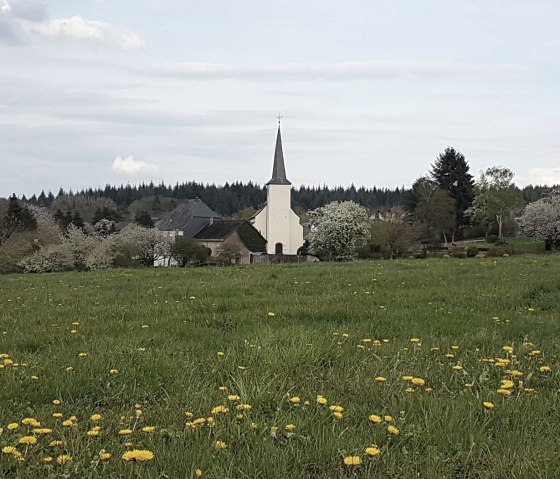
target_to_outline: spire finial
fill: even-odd
[[[276,117],[278,120],[279,127],[281,123],[281,121],[283,118],[283,117],[279,111],[279,113],[277,117]]]

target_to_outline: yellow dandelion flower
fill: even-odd
[[[196,469],[194,474],[196,478],[201,477],[203,476],[203,471],[200,469]]]
[[[54,447],[59,447],[63,445],[63,441],[59,440],[54,440],[49,443],[49,446]]]
[[[97,429],[91,429],[86,432],[87,436],[92,437],[96,437],[100,435],[100,431]]]
[[[122,456],[122,459],[127,462],[132,461],[143,462],[150,461],[154,459],[154,453],[148,450],[133,450],[125,452]]]
[[[18,443],[32,445],[37,443],[37,438],[33,436],[24,436],[19,439]]]
[[[142,431],[147,433],[151,433],[155,431],[155,427],[153,426],[146,426],[141,429]]]
[[[53,462],[53,458],[51,456],[47,456],[42,458],[42,462],[46,464],[49,464]]]
[[[275,317],[275,313],[271,311],[269,311],[268,313],[267,311],[267,316],[270,317]]]
[[[360,465],[362,461],[360,457],[358,456],[346,456],[343,461],[346,466],[351,467],[356,467]]]
[[[332,412],[333,416],[336,420],[342,420],[343,418],[343,413],[336,411]]]
[[[218,390],[221,392],[225,392],[229,389],[225,386],[220,386],[219,388],[218,386]]]
[[[2,453],[5,454],[14,454],[16,451],[17,453],[17,448],[13,446],[4,446],[2,449]]]
[[[375,376],[375,381],[378,382],[383,383],[381,382],[385,382],[388,380],[385,377],[381,376],[377,376],[376,378]]]
[[[514,382],[510,380],[505,379],[503,380],[502,380],[500,385],[500,389],[510,389],[514,388]]]
[[[289,399],[290,402],[295,405],[301,403],[301,398],[298,396],[294,396]]]
[[[19,428],[19,424],[17,423],[11,423],[7,425],[7,429],[10,430],[15,430]]]
[[[368,419],[369,419],[369,421],[375,424],[381,423],[382,419],[381,416],[377,415],[370,415]]]
[[[539,367],[539,371],[542,373],[546,373],[551,372],[551,367],[547,365],[542,365],[544,366]]]
[[[419,343],[421,341],[420,338],[411,338],[410,341],[412,343]]]
[[[55,399],[51,402],[55,405],[59,405],[61,404],[61,400],[57,399]]]
[[[120,431],[119,429],[118,435],[131,435],[133,432],[133,430],[129,429],[121,429]]]
[[[292,424],[288,424],[285,426],[285,430],[289,432],[290,432],[296,429],[296,425]]]
[[[385,421],[388,422],[393,422],[393,417],[389,415],[385,415],[384,418]]]
[[[63,417],[63,414],[59,412],[56,412],[52,414],[52,417],[56,418],[60,418]]]
[[[34,430],[33,428],[33,433],[39,435],[46,435],[52,433],[52,429],[48,428],[35,428]]]
[[[341,413],[345,410],[344,409],[342,406],[338,405],[331,405],[329,408],[329,410],[333,412],[337,412]]]
[[[365,453],[370,457],[374,457],[379,455],[381,452],[379,448],[375,446],[371,446],[365,449]]]
[[[400,434],[400,432],[398,428],[392,425],[389,425],[387,429],[388,434],[396,436]]]
[[[217,450],[220,450],[227,449],[228,445],[223,441],[219,440],[217,440],[213,443],[213,447]]]
[[[87,355],[87,353],[85,352],[80,352],[78,355],[78,357],[86,357]]]
[[[485,409],[489,410],[494,409],[495,406],[494,405],[492,402],[483,402],[483,405]]]
[[[321,395],[317,395],[316,399],[316,403],[319,405],[325,405],[329,402],[328,401],[325,397]]]
[[[421,378],[417,377],[416,377],[411,380],[411,381],[414,385],[421,386],[425,384],[425,380]]]
[[[23,423],[21,424],[28,425],[34,427],[40,427],[41,423],[34,418],[24,418],[21,422]]]
[[[211,414],[215,415],[218,414],[224,414],[229,412],[229,408],[221,405],[215,407],[211,410]]]
[[[230,395],[226,398],[230,401],[235,402],[240,400],[241,398],[237,395]]]
[[[451,368],[454,370],[459,371],[463,370],[463,367],[460,365],[455,365]]]
[[[406,375],[401,378],[405,381],[410,381],[415,377],[408,375]]]
[[[65,454],[61,455],[59,455],[56,460],[58,464],[63,465],[69,463],[72,459],[73,458],[69,455]]]
[[[100,414],[94,414],[90,416],[90,420],[96,422],[96,421],[100,421],[102,419],[102,415]]]
[[[101,451],[99,455],[99,458],[104,461],[105,461],[109,460],[112,456],[112,454],[108,452],[105,451]]]
[[[512,392],[511,390],[507,389],[498,389],[497,392],[502,395],[505,396],[511,396]]]
[[[62,422],[62,426],[66,427],[70,427],[74,426],[74,421],[73,421],[69,419]]]
[[[117,375],[119,371],[117,370],[119,369],[112,368],[114,369],[110,369],[109,373],[115,375],[116,373]]]

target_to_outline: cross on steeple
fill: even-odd
[[[279,111],[279,113],[277,117],[276,118],[278,119],[278,123],[280,126],[281,121],[283,118],[283,117]]]

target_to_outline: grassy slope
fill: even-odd
[[[560,473],[558,450],[560,430],[558,382],[560,278],[560,257],[552,256],[531,259],[398,261],[184,270],[124,270],[0,278],[0,351],[29,366],[0,369],[0,427],[31,415],[55,431],[30,448],[26,462],[16,465],[10,456],[0,456],[0,475],[11,477],[62,477],[63,470],[85,477],[193,477],[195,468],[201,468],[209,478],[343,477],[450,477],[558,477]],[[186,410],[197,416],[209,416],[211,407],[229,402],[217,388],[223,385],[253,406],[243,421],[236,420],[234,411],[217,420],[216,427],[193,431],[184,427]],[[505,357],[503,345],[513,345],[517,358],[511,368],[522,370],[524,386],[538,389],[529,395],[517,383],[513,396],[506,399],[495,392],[505,371],[479,359]],[[156,452],[155,462],[133,466],[121,461],[125,441]],[[401,433],[398,437],[388,437],[385,424],[372,425],[367,418],[373,414],[392,414]],[[40,456],[69,452],[74,460],[64,468],[40,466]],[[344,418],[337,422],[326,408],[314,405],[317,393],[345,407]],[[103,415],[101,437],[87,438],[88,416],[96,411]],[[425,378],[431,394],[420,387],[408,394],[402,376],[408,374]],[[63,428],[50,416],[55,411],[78,416],[78,428]],[[342,463],[343,456],[360,453],[364,462],[358,469],[349,472]],[[379,457],[368,461],[362,451],[373,442],[383,450]],[[106,463],[90,462],[103,447],[115,456]],[[23,429],[0,436],[1,445],[15,444]],[[66,447],[54,451],[46,445],[51,438],[65,437]],[[287,397],[296,395],[312,404],[292,407]],[[212,441],[221,439],[230,446],[225,451],[213,451]],[[118,437],[117,430],[134,425],[132,438]],[[360,341],[365,338],[390,340],[379,347]],[[145,424],[158,427],[152,435],[136,431]],[[134,403],[143,405],[143,417],[134,419]],[[481,401],[494,401],[496,409],[485,412]],[[298,426],[292,435],[282,432],[288,422]],[[539,373],[539,365],[550,364],[553,373]],[[527,353],[537,347],[543,353],[531,359]],[[384,385],[373,381],[379,374],[389,379]],[[79,322],[78,334],[70,334],[74,320]],[[409,342],[412,337],[422,338],[421,347]],[[270,427],[280,427],[276,438],[271,437]],[[60,407],[51,403],[55,397],[64,401]],[[461,372],[451,369],[456,363],[465,367]]]

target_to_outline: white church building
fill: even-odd
[[[267,203],[250,219],[251,223],[267,241],[267,254],[274,254],[295,255],[300,247],[303,246],[303,227],[300,223],[300,218],[291,208],[291,182],[287,179],[284,160],[280,127],[279,123],[275,149],[272,176],[267,185]]]

